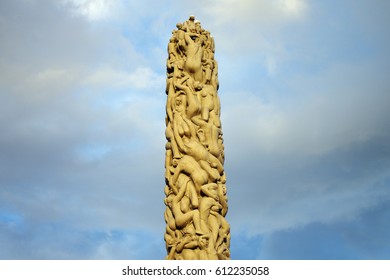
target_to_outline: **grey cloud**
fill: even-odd
[[[242,213],[234,217],[234,223],[255,225],[257,231],[263,232],[315,221],[339,220],[355,216],[368,207],[377,204],[384,196],[388,200],[387,183],[390,173],[390,143],[388,111],[385,104],[388,104],[388,97],[385,93],[388,85],[380,79],[365,79],[363,84],[358,82],[353,86],[345,86],[332,76],[332,82],[320,88],[324,94],[314,95],[321,100],[320,104],[307,92],[307,99],[300,97],[299,102],[286,103],[291,107],[280,108],[276,103],[263,103],[260,98],[246,94],[240,94],[247,97],[243,102],[229,103],[241,93],[228,94],[225,98],[225,108],[224,130],[226,142],[226,166],[230,180],[231,212]],[[249,218],[252,211],[259,214],[256,219]],[[372,92],[368,89],[370,84],[377,90]]]
[[[389,245],[387,240],[389,225],[389,219],[388,202],[384,202],[372,207],[368,208],[357,217],[347,221],[342,221],[334,223],[313,223],[290,230],[278,231],[263,237],[262,241],[262,245],[259,249],[257,258],[262,259],[389,259]]]
[[[5,225],[0,222],[0,236],[2,247],[0,254],[0,259],[16,260],[21,259],[39,259],[43,260],[48,259],[102,259],[106,260],[115,259],[162,259],[164,255],[164,247],[163,240],[153,232],[143,230],[139,232],[140,231],[118,229],[112,230],[97,229],[91,230],[82,230],[75,228],[54,223],[32,224],[21,230],[15,229],[11,230]]]
[[[336,42],[328,31],[317,41],[320,23],[309,25],[317,13],[316,6],[308,6],[308,16],[300,20],[286,17],[278,23],[259,17],[264,26],[231,20],[228,26],[216,24],[227,19],[205,13],[206,3],[180,2],[178,7],[169,10],[149,9],[150,1],[129,4],[109,25],[106,21],[92,22],[73,15],[68,6],[51,4],[43,1],[29,1],[23,4],[13,1],[1,1],[0,35],[2,39],[0,65],[0,101],[2,115],[0,121],[0,191],[1,209],[22,216],[19,231],[0,216],[3,244],[8,244],[1,258],[25,258],[126,258],[128,251],[134,253],[128,258],[160,258],[152,247],[163,247],[164,212],[163,195],[165,85],[157,86],[165,73],[166,44],[177,21],[183,21],[193,12],[216,38],[219,73],[230,209],[228,215],[233,231],[244,239],[233,238],[232,250],[239,251],[239,243],[271,244],[278,237],[264,238],[275,232],[322,223],[335,224],[360,218],[363,229],[368,224],[364,213],[389,200],[389,139],[388,92],[386,39],[380,37],[383,26],[376,27],[370,42],[355,37],[348,45],[364,41],[366,45],[346,58],[338,51],[343,42]],[[144,69],[154,80],[153,87],[145,87],[145,82],[134,83],[138,69]],[[37,254],[32,253],[45,241],[44,236],[52,236]],[[236,51],[248,42],[251,46],[243,52]],[[144,231],[148,244],[137,234],[139,230]],[[63,238],[63,244],[57,244],[55,238]],[[24,248],[15,248],[20,239]],[[379,229],[384,224],[373,220]],[[55,255],[59,250],[64,250],[64,255]],[[343,37],[345,30],[334,36]],[[258,251],[246,255],[255,257]]]
[[[42,223],[60,220],[65,224],[89,229],[95,226],[116,227],[120,226],[132,228],[136,225],[154,227],[163,222],[162,185],[158,177],[163,178],[163,150],[159,152],[154,141],[147,141],[157,130],[163,136],[163,116],[160,124],[153,119],[153,115],[162,113],[155,109],[164,93],[145,99],[120,100],[114,107],[110,103],[121,94],[113,91],[110,97],[99,89],[89,90],[82,84],[91,68],[106,62],[121,69],[123,62],[110,52],[110,43],[123,50],[121,60],[125,58],[136,68],[140,56],[133,52],[129,43],[116,33],[102,35],[94,31],[82,20],[66,14],[62,7],[39,1],[34,1],[24,4],[2,2],[2,11],[12,11],[3,15],[2,19],[6,24],[0,34],[9,44],[2,45],[1,73],[3,73],[0,83],[2,112],[1,126],[1,200],[12,209],[16,208],[28,222]],[[149,176],[150,170],[161,170],[161,176]],[[142,215],[132,215],[143,207]],[[144,206],[141,201],[146,197],[150,198]],[[157,143],[164,147],[163,139]],[[148,207],[160,203],[161,207]],[[138,95],[131,91],[127,96]]]
[[[231,172],[229,178],[230,216],[233,224],[240,228],[248,224],[254,232],[264,233],[280,229],[286,229],[316,221],[323,222],[346,220],[357,216],[368,207],[375,205],[381,201],[389,199],[388,187],[389,171],[388,154],[381,154],[381,148],[377,149],[378,155],[371,152],[373,143],[369,143],[360,153],[359,162],[355,161],[361,148],[356,147],[345,150],[341,150],[323,157],[308,157],[304,158],[286,157],[274,157],[258,153],[252,158],[247,158],[243,161],[236,161],[235,164],[241,164],[242,167],[227,165],[227,170]],[[365,155],[366,149],[370,149],[370,155]],[[256,160],[264,162],[255,164]],[[258,213],[254,217],[252,213]]]
[[[390,124],[387,106],[390,102],[388,92],[390,86],[385,76],[388,60],[384,55],[387,51],[380,50],[376,53],[372,53],[369,57],[359,58],[353,61],[340,59],[338,63],[326,61],[322,63],[322,72],[302,76],[294,75],[284,75],[283,87],[273,87],[273,91],[267,91],[267,87],[262,86],[258,89],[245,87],[241,90],[221,89],[221,98],[226,150],[226,167],[230,181],[230,208],[234,226],[253,225],[255,232],[264,232],[316,222],[338,221],[355,217],[370,207],[389,199],[388,188],[388,180],[390,172],[390,136],[389,132]],[[239,73],[243,76],[250,76],[249,70]],[[255,219],[249,214],[254,212],[258,214]],[[231,84],[240,82],[231,80],[226,82]],[[336,54],[338,48],[331,50]],[[221,76],[221,85],[225,81]]]

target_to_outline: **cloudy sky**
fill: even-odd
[[[200,0],[194,1],[126,0],[1,0],[0,8],[0,259],[161,259],[165,257],[163,204],[165,136],[165,69],[167,44],[176,23],[185,21],[192,13],[215,38],[219,73],[229,206],[228,220],[232,230],[231,253],[233,259],[390,259],[390,78],[390,32],[390,1],[340,0],[321,1],[307,0]]]

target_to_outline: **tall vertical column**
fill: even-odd
[[[164,191],[166,196],[164,201],[166,205],[165,217],[166,225],[165,237],[167,253],[167,259],[174,260],[184,259],[189,260],[203,259],[218,260],[230,259],[230,227],[225,218],[228,208],[226,190],[226,178],[223,165],[224,161],[224,150],[220,117],[220,101],[218,95],[218,66],[214,56],[215,47],[214,40],[210,33],[202,28],[200,22],[195,20],[195,16],[190,16],[186,22],[177,24],[177,29],[173,31],[168,45],[167,76],[166,91],[167,95],[166,110],[166,140],[165,178],[166,184]]]

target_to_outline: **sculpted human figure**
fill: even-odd
[[[207,149],[212,155],[208,156],[200,156],[200,153],[205,149],[200,147],[198,142],[189,143],[187,140],[187,147],[199,147],[198,149],[190,152],[198,152],[198,160],[210,158],[214,155],[217,160],[212,161],[218,165],[219,171],[223,171],[218,159],[221,152],[218,143],[218,138],[221,130],[213,124],[211,124],[198,118],[197,116],[200,112],[203,120],[208,119],[210,115],[210,110],[214,109],[215,98],[213,92],[213,87],[209,85],[201,88],[201,91],[204,96],[201,104],[199,101],[193,90],[188,86],[180,85],[179,82],[176,86],[178,89],[183,90],[186,94],[184,98],[188,101],[186,111],[187,120],[184,120],[183,115],[184,110],[183,106],[175,111],[180,111],[180,117],[177,118],[184,127],[188,128],[193,124],[184,125],[183,122],[189,123],[188,119],[192,119],[194,123],[200,127],[204,136],[201,140],[207,148]],[[186,144],[180,145],[183,141],[177,138],[175,138],[180,148],[185,149]],[[201,85],[197,82],[194,83],[200,89]],[[185,77],[183,81],[188,81],[189,77]],[[182,137],[184,134],[179,132]],[[191,134],[194,136],[195,132]],[[180,104],[184,103],[184,101]]]
[[[183,72],[184,62],[183,58],[178,58],[177,60],[172,63],[173,67],[173,71],[168,71],[167,73],[166,92],[168,96],[173,96],[175,95],[175,91],[176,89],[174,85],[177,84],[178,80],[187,74]],[[166,112],[168,113],[168,116],[171,121],[172,119],[170,114],[169,116],[169,111]],[[168,110],[168,109],[169,103],[168,105],[169,97],[167,100],[167,109]]]
[[[228,204],[226,184],[226,177],[227,176],[223,175],[217,184],[218,184],[218,192],[219,202],[220,202],[222,206],[222,210],[221,214],[224,216],[225,216],[228,210]]]
[[[194,79],[198,81],[202,81],[203,76],[202,69],[202,64],[203,50],[204,52],[203,45],[203,40],[201,37],[194,35],[193,38],[187,33],[185,35],[185,41],[187,45],[186,52],[186,56],[187,56],[185,64],[185,71],[189,73]]]
[[[214,88],[218,90],[219,88],[218,71],[218,64],[216,60],[212,61],[214,62],[213,68],[212,75],[211,79],[210,84],[214,86]]]
[[[175,114],[182,115],[186,113],[187,99],[185,93],[182,91],[176,92],[174,86],[175,83],[177,83],[178,79],[182,77],[182,60],[179,60],[174,63],[174,69],[173,74],[167,81],[167,87],[166,91],[167,95],[166,110],[167,117],[166,118],[166,127],[165,136],[168,141],[166,145],[167,154],[166,157],[166,167],[169,162],[168,158],[173,156],[173,158],[180,158],[180,154],[174,136],[173,130],[173,126],[175,122],[173,115]],[[185,133],[182,131],[187,131],[186,129],[187,125],[186,125],[179,116],[176,120],[176,128],[180,130],[180,133]],[[167,171],[165,175],[168,175]]]
[[[212,76],[212,72],[214,68],[214,57],[213,42],[213,38],[206,32],[205,38],[204,41],[205,43],[203,56],[202,61],[203,68],[204,74],[203,83],[208,85],[211,81]]]
[[[200,34],[202,33],[202,30],[201,25],[199,21],[195,21],[195,33]]]
[[[177,189],[175,186],[177,180],[181,172],[182,173],[188,174],[194,183],[195,187],[195,189],[199,194],[200,189],[203,184],[207,183],[208,179],[208,175],[206,171],[201,168],[199,164],[193,157],[186,155],[184,155],[181,159],[177,161],[175,170],[173,175],[171,179],[171,182],[173,191],[177,193]]]
[[[173,158],[179,158],[181,157],[177,143],[177,139],[175,137],[175,129],[177,134],[181,136],[185,135],[189,135],[190,129],[187,123],[183,119],[185,112],[186,101],[186,97],[183,93],[179,92],[176,96],[172,97],[168,96],[168,100],[170,98],[174,99],[169,102],[175,103],[173,105],[173,109],[171,113],[173,122],[168,122],[166,129],[166,137],[168,141],[168,146],[166,147],[171,149]],[[175,115],[175,118],[172,117]]]
[[[194,224],[195,230],[197,234],[203,234],[207,232],[206,230],[206,232],[202,230],[201,225],[200,214],[198,210],[192,210],[188,212],[184,213],[182,212],[180,204],[180,201],[183,197],[186,191],[186,187],[182,187],[179,191],[179,192],[172,200],[170,204],[174,217],[176,223],[176,227],[180,228],[184,228],[187,224],[192,223]]]
[[[192,180],[189,176],[184,173],[182,173],[174,167],[177,167],[177,161],[178,160],[174,159],[174,163],[171,169],[171,175],[168,181],[168,188],[169,192],[168,196],[173,195],[177,195],[180,188],[185,188],[186,190],[184,195],[181,199],[180,204],[181,210],[185,213],[193,209],[198,208],[199,203],[197,191],[195,186]]]
[[[174,133],[172,127],[172,123],[168,122],[165,132],[166,139],[168,140],[165,147],[166,148],[166,152],[165,167],[166,167],[165,178],[169,179],[170,168],[172,165],[173,159],[180,158],[180,153],[175,139],[174,138]]]
[[[203,185],[201,189],[205,196],[202,197],[199,208],[200,214],[200,219],[209,225],[214,241],[216,241],[218,236],[219,230],[219,226],[218,221],[216,221],[214,217],[210,217],[210,213],[213,211],[217,213],[221,210],[222,206],[218,201],[218,197],[217,190],[218,186],[214,183]]]
[[[169,57],[167,61],[167,68],[169,71],[173,71],[173,65],[174,63],[178,58],[177,59],[176,43],[177,40],[176,37],[172,37],[168,45],[168,51]]]
[[[229,260],[230,258],[230,249],[229,251],[230,243],[230,234],[228,234],[224,241],[221,245],[217,247],[217,255],[219,260]]]
[[[222,174],[224,170],[222,163],[219,160],[218,158],[213,155],[200,143],[193,138],[195,137],[186,137],[186,135],[182,135],[185,137],[179,137],[181,136],[175,134],[175,138],[177,142],[179,148],[183,153],[188,155],[192,157],[197,161],[202,161],[200,160],[207,161],[211,166],[211,167],[215,168],[220,172],[218,173]]]
[[[178,29],[176,31],[174,35],[176,37],[177,43],[177,52],[178,52],[180,56],[184,56],[187,46],[185,40],[185,29],[183,25],[184,24],[179,23],[176,25]]]
[[[203,197],[199,208],[200,210],[200,219],[203,220],[207,218],[208,222],[211,232],[216,248],[220,246],[227,237],[230,231],[230,227],[225,218],[221,214],[224,208],[220,202],[220,196],[218,190],[218,186],[215,184],[210,184],[202,186],[202,191],[207,197]]]
[[[207,122],[209,119],[210,115],[210,111],[214,110],[215,106],[214,104],[215,100],[214,95],[215,90],[213,86],[211,85],[206,84],[202,84],[199,82],[194,82],[195,90],[196,90],[200,93],[201,101],[201,116],[203,120]]]
[[[203,160],[201,160],[198,162],[202,169],[206,171],[207,172],[209,177],[209,181],[212,182],[216,181],[221,177],[220,173],[217,168],[213,167],[210,162]]]
[[[186,95],[187,101],[187,105],[186,114],[188,119],[192,119],[191,118],[200,114],[202,108],[197,93],[193,87],[190,82],[191,81],[189,76],[186,76],[181,79],[177,81],[175,85],[178,90],[182,90]]]
[[[207,122],[198,117],[195,117],[191,120],[199,127],[197,131],[197,134],[199,138],[200,142],[208,151],[222,162],[219,158],[222,152],[222,148],[219,142],[220,137],[221,133],[221,129],[217,127],[214,123],[215,122]]]
[[[184,23],[184,27],[186,28],[187,32],[194,33],[196,31],[195,22],[195,16],[191,15],[188,20]]]
[[[185,235],[179,242],[176,247],[176,250],[177,254],[181,254],[184,260],[194,260],[198,259],[197,256],[195,249],[198,247],[199,240],[198,242],[198,236],[195,236]]]
[[[194,183],[191,179],[186,182],[187,187],[185,195],[182,199],[180,204],[181,208],[184,213],[191,211],[193,209],[197,209],[199,206],[199,197]],[[189,177],[183,173],[182,172],[181,176]]]
[[[210,84],[211,82],[212,77],[213,65],[212,61],[209,59],[207,59],[202,61],[203,69],[203,78],[202,83],[205,84]]]
[[[208,260],[218,260],[217,252],[216,252],[214,243],[212,239],[210,234],[209,234],[199,237],[199,259]]]
[[[214,101],[213,100],[214,105],[214,109],[210,112],[210,118],[212,122],[216,127],[221,128],[220,115],[220,100],[218,95],[216,94],[213,95]]]
[[[165,212],[164,213],[164,217],[167,224],[167,232],[171,234],[176,230],[176,226],[175,221],[173,218],[173,214],[170,207],[168,207],[167,207]],[[165,204],[168,206],[169,206],[173,198],[173,196],[169,196],[171,197],[165,198]]]
[[[230,227],[228,223],[224,217],[217,211],[214,211],[213,208],[210,212],[210,217],[213,217],[212,222],[214,231],[217,231],[218,228],[218,232],[214,235],[216,248],[218,248],[228,237],[229,232],[230,234]]]

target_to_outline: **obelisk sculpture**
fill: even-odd
[[[228,209],[226,191],[226,178],[223,165],[224,161],[224,150],[220,117],[220,102],[217,92],[219,86],[218,81],[218,66],[214,56],[215,47],[213,38],[208,31],[202,29],[200,22],[195,20],[195,16],[190,16],[186,22],[177,24],[177,29],[173,31],[168,46],[167,73],[166,132],[167,144],[166,142],[165,177],[166,185],[164,190],[166,197],[164,201],[166,205],[165,217],[166,227],[165,239],[167,252],[167,260],[194,260],[198,259],[223,260],[230,259],[230,227],[225,218]]]

